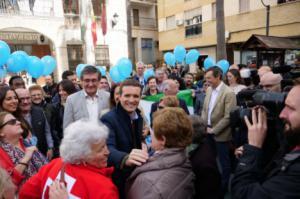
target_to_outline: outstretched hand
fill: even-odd
[[[248,130],[248,139],[249,145],[255,146],[256,147],[261,148],[264,142],[267,132],[267,117],[266,112],[263,107],[254,107],[252,110],[252,125],[250,122],[247,116],[244,117]]]

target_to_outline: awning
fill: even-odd
[[[272,36],[258,35],[253,35],[243,44],[242,49],[262,50],[300,50],[300,43],[299,45],[296,41],[289,38]]]

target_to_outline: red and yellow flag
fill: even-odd
[[[105,36],[107,32],[107,24],[106,13],[106,9],[105,0],[103,0],[102,5],[101,21],[101,25],[102,31],[103,36]]]
[[[94,47],[96,46],[97,42],[97,29],[96,22],[96,18],[94,14],[93,7],[91,10],[91,17],[92,21],[91,26],[92,38]]]

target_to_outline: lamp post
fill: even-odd
[[[112,25],[112,28],[114,28],[114,26],[118,23],[118,19],[119,15],[116,13],[113,15],[113,19],[111,21]]]
[[[267,11],[266,15],[267,13],[266,20],[266,36],[269,36],[269,23],[270,9],[270,5],[266,5],[263,1],[264,0],[261,0],[261,4],[262,3],[265,8],[266,6],[266,13]]]

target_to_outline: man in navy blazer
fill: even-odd
[[[120,87],[120,101],[114,109],[102,116],[101,121],[108,127],[110,131],[107,143],[110,153],[108,159],[108,166],[115,166],[115,171],[112,177],[114,182],[119,189],[120,199],[125,198],[125,184],[126,180],[130,175],[135,166],[141,166],[148,158],[147,150],[142,150],[142,141],[143,119],[138,108],[139,103],[141,96],[141,86],[136,80],[130,79],[123,82]]]

